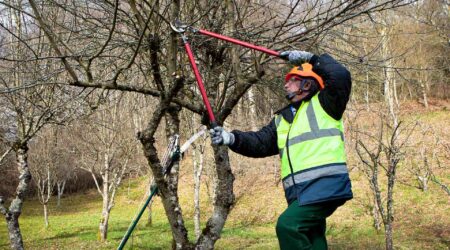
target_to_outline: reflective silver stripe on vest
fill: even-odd
[[[323,129],[319,129],[316,116],[315,113],[314,108],[311,101],[308,106],[306,112],[311,132],[306,132],[294,137],[290,139],[289,140],[289,146],[306,141],[320,138],[325,137],[340,136],[343,141],[344,139],[343,133],[338,129],[336,128]]]
[[[275,124],[277,128],[278,127],[281,121],[282,115],[281,114],[277,116],[275,120]]]
[[[310,101],[307,107],[306,111],[307,117],[311,132],[306,132],[294,137],[289,139],[288,146],[291,146],[303,142],[316,139],[325,137],[340,136],[343,142],[344,140],[344,135],[339,129],[335,128],[323,129],[319,129],[319,128],[312,101]],[[275,120],[276,127],[278,127],[281,121],[282,116],[278,115]],[[284,148],[283,148],[278,151],[281,159],[284,152]]]
[[[311,131],[318,131],[319,129],[316,116],[314,110],[312,103],[312,100],[311,100],[307,108],[306,112],[307,116]]]
[[[282,119],[282,115],[280,114],[276,116],[275,120],[275,124],[278,129],[279,124],[280,124]],[[284,149],[285,148],[281,148],[280,150],[279,148],[279,153],[280,157],[282,157]]]
[[[306,141],[321,138],[323,137],[340,136],[343,141],[343,136],[342,132],[338,129],[334,128],[329,128],[331,129],[322,129],[317,131],[307,132],[294,137],[289,140],[289,146]]]
[[[337,174],[347,174],[348,172],[347,167],[344,163],[339,165],[331,165],[326,167],[322,167],[315,169],[294,174],[295,183],[300,183],[326,176],[329,176]],[[283,186],[285,190],[293,186],[293,177],[289,176],[284,180],[283,181]]]

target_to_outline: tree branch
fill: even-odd
[[[12,147],[10,147],[5,151],[6,152],[1,155],[3,156],[0,156],[0,165],[2,165],[2,162],[9,153],[10,152],[12,151]]]
[[[72,79],[76,82],[80,81],[79,80],[73,68],[72,67],[63,55],[63,54],[56,43],[55,38],[57,37],[47,25],[41,15],[37,8],[37,6],[34,0],[29,0],[30,5],[32,8],[36,16],[36,19],[46,35],[49,40],[51,46],[58,56],[60,56],[63,63],[65,67]]]

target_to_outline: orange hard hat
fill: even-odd
[[[296,66],[293,68],[291,70],[286,76],[285,79],[286,82],[291,78],[294,76],[307,77],[311,77],[313,78],[318,82],[320,90],[323,90],[325,86],[322,78],[312,70],[312,64],[308,63],[305,63],[300,66]]]

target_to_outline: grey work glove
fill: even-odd
[[[233,144],[235,139],[234,134],[230,133],[223,129],[223,127],[218,126],[213,129],[210,129],[210,133],[212,141],[213,144],[218,145],[224,145],[228,146]]]
[[[303,51],[285,51],[280,53],[280,57],[283,58],[288,59],[291,64],[298,65],[298,66],[304,63],[306,63],[310,61],[314,54],[309,52]]]

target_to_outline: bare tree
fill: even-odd
[[[70,161],[68,161],[61,164],[58,164],[58,166],[55,171],[56,192],[57,198],[57,207],[60,207],[61,203],[61,199],[64,193],[67,181],[70,179],[75,177],[75,166],[71,165],[72,162],[74,162],[73,159]],[[71,157],[66,157],[67,160],[71,159]]]
[[[13,3],[9,1],[1,3],[7,6],[15,6],[15,8],[7,8],[7,13],[2,8],[2,17],[9,22],[2,24],[2,28],[7,31],[7,50],[3,54],[13,59],[13,63],[2,63],[2,70],[0,76],[0,85],[2,89],[0,96],[1,102],[5,104],[1,106],[2,117],[6,118],[4,126],[8,128],[9,137],[8,141],[13,145],[12,149],[16,157],[16,165],[19,175],[16,191],[8,208],[4,205],[8,198],[0,197],[0,212],[4,215],[8,229],[11,249],[24,249],[19,223],[19,218],[22,212],[22,208],[31,179],[28,157],[30,142],[41,129],[47,124],[66,120],[72,113],[65,109],[75,95],[71,88],[54,86],[49,87],[45,86],[44,82],[57,80],[59,76],[54,66],[35,60],[28,60],[30,56],[34,57],[46,56],[48,51],[39,38],[33,39],[39,35],[39,30],[29,23],[22,2]],[[26,44],[24,40],[28,40],[30,44]]]
[[[385,121],[390,121],[380,111],[378,119],[378,125],[375,133],[364,132],[360,131],[360,136],[356,144],[356,150],[358,155],[364,166],[363,172],[369,180],[375,203],[374,205],[377,209],[383,222],[386,240],[386,249],[393,249],[393,232],[394,210],[394,189],[396,182],[396,176],[398,165],[405,153],[406,143],[414,128],[407,126],[401,127],[401,122],[393,126]],[[387,179],[381,178],[384,173]],[[384,187],[386,187],[386,192],[383,192]]]
[[[436,171],[442,170],[441,161],[442,158],[448,158],[448,150],[445,143],[433,128],[422,123],[419,123],[421,138],[414,147],[420,151],[413,154],[409,154],[409,161],[411,166],[408,170],[415,178],[419,189],[425,192],[429,190],[429,182],[432,181],[444,190],[448,195],[450,190],[446,184],[444,184],[436,174]]]
[[[43,205],[44,219],[45,227],[49,227],[48,207],[48,203],[52,195],[55,184],[54,172],[53,171],[50,164],[43,164],[41,171],[31,171],[35,181],[38,190],[38,194],[39,202]]]
[[[380,43],[380,55],[382,59],[382,64],[383,74],[381,78],[383,82],[383,92],[385,99],[385,105],[382,105],[377,112],[377,121],[378,125],[374,124],[375,132],[362,131],[358,129],[359,135],[356,141],[355,147],[357,154],[364,166],[363,171],[369,181],[373,195],[374,203],[374,207],[377,211],[373,211],[374,224],[377,229],[380,214],[384,227],[386,243],[386,249],[393,249],[394,196],[393,196],[396,179],[397,167],[405,153],[406,142],[414,129],[407,126],[402,127],[398,117],[398,101],[396,91],[396,74],[392,69],[394,65],[391,55],[391,49],[389,43],[389,32],[390,28],[385,18],[381,18],[380,34],[382,35]],[[380,179],[381,173],[379,172],[384,170],[387,180]],[[384,186],[387,190],[384,195],[382,191]],[[382,115],[387,112],[390,115]]]
[[[259,1],[255,3],[247,1],[146,1],[138,3],[134,1],[92,2],[70,1],[49,5],[44,1],[28,0],[29,8],[17,8],[15,4],[6,4],[5,8],[17,10],[28,17],[40,30],[40,37],[45,37],[46,45],[53,52],[46,56],[33,57],[33,60],[52,62],[61,73],[71,80],[61,80],[54,83],[87,88],[136,92],[153,97],[157,100],[153,114],[139,135],[145,155],[155,178],[173,234],[175,248],[193,248],[194,244],[189,242],[177,196],[177,163],[173,169],[173,173],[166,179],[160,174],[161,166],[155,145],[155,133],[165,116],[168,135],[179,132],[179,112],[182,107],[204,118],[206,113],[196,89],[187,85],[194,80],[185,56],[179,52],[179,37],[169,29],[169,22],[179,18],[192,25],[277,49],[297,48],[312,49],[335,27],[366,13],[377,12],[407,4],[399,0],[363,1],[324,2],[320,1],[293,1],[288,4],[271,1]],[[274,64],[272,60],[266,56],[222,42],[190,33],[190,38],[211,99],[218,123],[223,125],[239,101],[252,86],[272,83],[283,65]],[[214,146],[215,170],[217,178],[216,193],[213,202],[213,213],[195,245],[199,248],[211,249],[219,238],[228,215],[234,203],[233,183],[234,177],[231,171],[227,148]]]
[[[60,206],[60,200],[64,190],[65,183],[69,177],[73,176],[74,166],[71,165],[73,161],[72,157],[63,139],[58,127],[60,125],[46,127],[37,135],[30,151],[30,167],[34,182],[37,188],[37,194],[40,202],[43,206],[44,210],[44,219],[46,228],[49,224],[48,219],[48,204],[56,188],[57,196],[57,206]]]
[[[79,167],[91,173],[99,194],[101,195],[103,202],[101,217],[99,228],[100,236],[102,241],[107,240],[108,227],[111,210],[114,206],[114,202],[117,190],[121,183],[123,178],[129,171],[133,155],[135,154],[136,147],[134,143],[136,143],[135,139],[125,133],[132,130],[126,113],[122,111],[120,107],[122,96],[119,92],[105,97],[111,99],[109,105],[105,104],[95,114],[90,117],[89,122],[94,124],[89,125],[85,123],[80,124],[78,137],[82,140],[77,142],[75,146],[82,156],[79,160]]]

